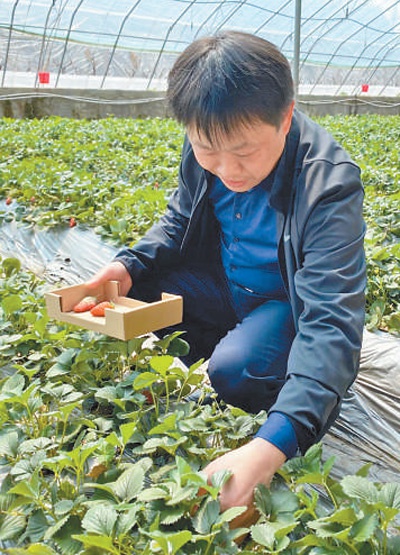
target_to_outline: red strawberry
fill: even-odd
[[[146,398],[146,402],[149,404],[154,404],[154,400],[153,395],[150,390],[146,389],[143,389],[141,392],[144,397]]]
[[[12,199],[11,197],[7,197],[5,203],[7,204],[5,205],[10,205],[12,203]]]
[[[104,317],[105,315],[105,309],[110,308],[114,308],[115,305],[112,302],[108,301],[104,301],[99,303],[90,310],[91,314],[94,316],[100,317]]]
[[[73,217],[71,217],[69,221],[69,227],[71,227],[71,228],[76,226],[77,224],[76,219]]]
[[[86,296],[88,297],[83,298],[78,304],[74,306],[73,310],[78,313],[85,312],[90,310],[95,307],[97,303],[97,299],[95,297],[91,296]]]

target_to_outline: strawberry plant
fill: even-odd
[[[255,497],[259,521],[247,529],[231,530],[230,523],[243,511],[240,507],[221,513],[217,494],[230,475],[216,475],[212,484],[206,482],[201,468],[219,455],[245,443],[265,420],[265,414],[251,415],[217,402],[204,405],[187,400],[187,394],[198,387],[207,390],[201,361],[186,369],[175,359],[190,349],[182,334],[172,334],[159,339],[143,337],[124,342],[48,319],[42,295],[48,286],[40,278],[23,270],[19,261],[9,257],[0,261],[0,552],[12,555],[76,555],[133,554],[220,555],[265,553],[289,555],[398,555],[400,551],[400,484],[372,482],[367,466],[340,480],[334,478],[334,459],[325,460],[321,444],[285,464],[268,489],[260,486]],[[175,186],[183,131],[171,120],[120,120],[82,121],[51,118],[40,120],[0,120],[0,143],[3,156],[0,166],[0,221],[39,226],[88,226],[114,244],[133,243],[164,210],[170,192]],[[333,117],[319,119],[346,148],[361,167],[366,188],[365,217],[368,227],[366,242],[368,268],[367,327],[400,331],[399,180],[399,117]]]
[[[53,555],[138,554],[215,555],[267,553],[289,555],[347,554],[368,555],[396,555],[400,547],[400,483],[378,484],[368,479],[368,465],[355,475],[336,480],[332,475],[334,459],[324,460],[321,445],[313,446],[305,456],[287,461],[269,488],[259,486],[255,498],[260,520],[250,528],[232,529],[229,524],[245,509],[241,506],[221,513],[217,495],[230,474],[216,474],[211,484],[207,483],[201,469],[215,457],[246,442],[264,421],[266,414],[251,415],[219,403],[202,405],[186,399],[187,392],[198,387],[206,388],[200,361],[186,369],[174,357],[187,353],[189,347],[180,332],[158,339],[142,337],[125,342],[48,320],[45,315],[43,299],[44,282],[23,271],[15,259],[1,260],[0,287],[0,353],[2,364],[0,384],[0,465],[2,478],[0,488],[0,551],[12,555],[40,553]]]

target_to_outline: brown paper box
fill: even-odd
[[[183,306],[183,300],[181,296],[163,293],[160,301],[149,303],[126,297],[119,297],[118,282],[110,281],[94,290],[89,288],[84,284],[68,287],[45,293],[45,297],[48,315],[59,320],[73,324],[120,339],[126,340],[182,322]],[[86,296],[95,296],[99,302],[105,300],[112,301],[116,306],[111,309],[106,309],[104,318],[91,315],[90,311],[82,313],[75,313],[72,308]]]

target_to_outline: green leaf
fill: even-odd
[[[54,534],[53,539],[59,547],[62,554],[65,555],[75,555],[80,552],[82,547],[81,543],[73,538],[73,534],[82,533],[81,520],[81,516],[72,515],[64,525]]]
[[[351,535],[355,542],[364,542],[369,540],[373,537],[376,530],[379,526],[379,520],[377,514],[373,513],[368,514],[356,522],[353,526],[351,531]]]
[[[99,548],[105,551],[114,555],[120,555],[120,551],[114,547],[112,539],[107,536],[101,535],[103,536],[87,535],[76,534],[72,536],[74,539],[79,541],[89,548],[92,547]]]
[[[174,361],[174,357],[169,355],[162,355],[160,356],[155,356],[150,359],[150,365],[157,373],[165,378],[167,375],[169,369]]]
[[[137,523],[137,515],[139,508],[135,506],[127,512],[119,515],[117,522],[116,534],[118,538],[122,536],[126,536]]]
[[[330,515],[326,517],[320,519],[319,522],[334,523],[338,523],[345,526],[350,526],[358,521],[358,516],[355,512],[353,508],[349,507],[345,507],[335,511]]]
[[[62,518],[58,519],[57,519],[56,523],[52,526],[49,526],[46,531],[43,537],[45,541],[50,539],[60,531],[68,521],[71,515],[67,515]]]
[[[139,494],[143,488],[145,475],[145,471],[141,465],[138,462],[137,464],[125,470],[117,480],[117,481],[109,485],[120,500],[125,502],[129,502]]]
[[[220,505],[218,500],[207,499],[206,501],[200,508],[193,519],[193,525],[195,530],[200,534],[209,534],[217,520],[220,512]]]
[[[87,532],[102,535],[109,536],[113,535],[114,528],[118,515],[115,509],[111,506],[97,505],[88,510],[82,520],[82,526]]]
[[[25,533],[24,535],[28,537],[31,542],[36,542],[42,540],[44,537],[49,525],[46,515],[43,510],[37,510],[28,518],[28,522]]]
[[[254,541],[258,544],[263,546],[272,551],[274,549],[275,541],[275,528],[271,523],[267,522],[262,524],[257,524],[251,527],[251,536]]]
[[[179,431],[177,431],[176,426],[176,420],[177,416],[175,412],[165,417],[163,421],[154,427],[148,433],[152,435],[157,434],[166,434],[177,439],[180,437]]]
[[[10,540],[14,538],[18,537],[25,528],[26,523],[26,519],[24,515],[19,515],[8,514],[0,516],[0,541]]]
[[[10,555],[57,555],[56,551],[43,543],[36,543],[32,544],[25,548],[9,548],[7,552]]]
[[[127,422],[129,423],[122,424],[120,427],[120,432],[122,437],[123,445],[127,445],[127,444],[134,433],[137,429],[137,423],[135,422]]]
[[[138,375],[135,379],[133,383],[133,386],[136,391],[148,388],[152,386],[159,378],[155,373],[149,372],[142,372],[142,373]]]
[[[179,549],[189,542],[192,537],[192,533],[187,530],[180,531],[171,533],[164,533],[160,531],[154,531],[149,534],[154,541],[162,550],[165,555],[175,555]]]
[[[21,268],[21,263],[19,259],[11,257],[7,258],[5,258],[2,262],[2,267],[7,278],[11,276],[13,272],[17,273],[20,272]]]
[[[170,343],[168,348],[168,352],[170,356],[176,357],[180,357],[185,356],[189,353],[190,349],[188,342],[183,339],[179,337],[175,337]]]
[[[8,493],[18,495],[25,497],[29,499],[36,499],[39,493],[38,489],[36,487],[35,483],[33,484],[26,482],[19,482],[14,486],[10,489]]]
[[[228,522],[230,522],[245,512],[246,512],[247,508],[246,506],[236,506],[230,508],[225,511],[220,515],[219,515],[217,523],[220,525],[221,524]]]
[[[14,396],[21,396],[25,386],[25,378],[20,374],[16,373],[5,381],[1,388],[0,399],[6,399],[10,398]]]
[[[18,453],[19,441],[18,433],[14,431],[9,432],[4,432],[0,437],[0,456],[12,457],[16,457],[17,453]]]
[[[400,483],[385,483],[382,487],[378,495],[378,500],[387,507],[391,507],[400,510]]]
[[[377,502],[379,495],[378,490],[374,484],[366,478],[359,476],[345,476],[341,481],[341,483],[344,493],[351,498],[363,500],[369,503],[373,503]]]
[[[139,501],[146,502],[146,503],[152,501],[167,498],[168,494],[163,488],[155,486],[156,487],[153,487],[147,488],[140,492],[137,498]]]
[[[57,501],[57,502],[54,507],[54,511],[56,515],[60,516],[64,515],[72,510],[74,504],[72,500],[62,499],[64,500]]]

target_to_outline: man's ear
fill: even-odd
[[[283,117],[281,128],[285,135],[285,137],[288,133],[290,129],[292,121],[293,113],[295,105],[295,101],[293,100],[289,106]]]

